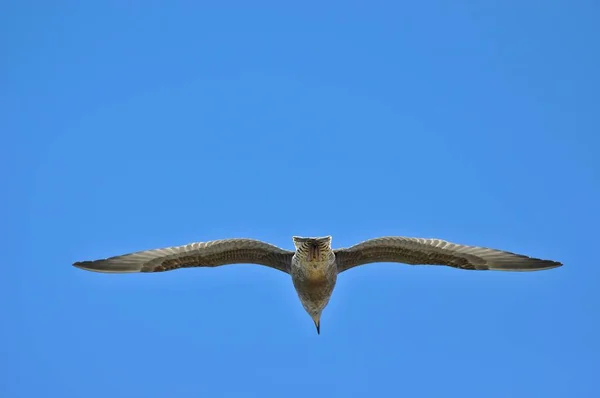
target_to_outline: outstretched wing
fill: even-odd
[[[470,270],[530,271],[543,270],[558,267],[562,265],[558,262],[533,258],[509,252],[481,247],[461,245],[437,239],[428,239],[404,237],[383,237],[365,241],[351,247],[334,250],[338,272],[342,272],[353,267],[374,262],[393,262],[417,265],[443,265]]]
[[[246,239],[226,239],[206,242],[191,243],[187,245],[142,251],[93,261],[85,261],[73,263],[75,267],[91,271],[110,273],[156,272],[167,271],[187,267],[213,267],[230,264],[248,263],[264,265],[288,273],[294,252],[282,249],[258,240]]]

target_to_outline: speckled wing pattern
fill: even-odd
[[[392,262],[416,265],[442,265],[469,270],[529,271],[543,270],[558,267],[562,265],[558,262],[533,258],[509,252],[481,247],[461,245],[438,239],[430,239],[403,237],[383,237],[365,241],[351,247],[334,250],[339,273],[359,265],[377,262]]]
[[[99,260],[77,262],[72,265],[85,270],[108,273],[159,272],[189,267],[213,267],[231,264],[239,264],[243,263],[264,265],[288,273],[294,252],[282,249],[261,241],[250,239],[225,239],[213,241],[192,243],[185,245],[151,250],[147,250]]]

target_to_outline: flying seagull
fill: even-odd
[[[76,262],[73,266],[86,270],[107,273],[161,272],[190,267],[210,267],[244,263],[264,265],[289,274],[303,306],[314,322],[319,335],[321,313],[328,304],[339,273],[360,265],[378,262],[390,262],[414,265],[443,265],[466,270],[530,271],[544,270],[562,266],[560,262],[539,259],[504,251],[481,247],[461,245],[442,240],[405,237],[384,237],[367,240],[347,248],[331,249],[331,236],[321,237],[303,237],[293,236],[295,251],[286,250],[258,240],[241,238],[210,241],[152,250],[147,250],[99,260]]]

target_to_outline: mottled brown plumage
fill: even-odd
[[[368,240],[348,248],[331,249],[331,236],[316,238],[292,237],[296,251],[285,250],[261,241],[250,239],[229,239],[195,243],[169,248],[142,251],[100,260],[77,262],[73,266],[87,270],[106,273],[159,272],[188,267],[213,267],[230,264],[250,263],[267,266],[290,274],[301,303],[312,318],[319,333],[321,313],[328,303],[334,288],[339,273],[360,265],[377,262],[393,262],[417,265],[442,265],[469,270],[532,271],[549,269],[561,266],[559,262],[537,259],[509,252],[480,247],[455,244],[443,240],[402,237],[385,237]]]
[[[294,252],[282,249],[261,241],[250,239],[226,239],[214,241],[193,243],[185,245],[160,249],[146,250],[100,260],[78,262],[73,265],[77,267],[92,271],[111,273],[146,272],[160,272],[189,267],[213,267],[231,264],[255,264],[264,265],[288,273],[292,257]]]
[[[554,268],[563,265],[558,262],[533,258],[505,251],[481,247],[456,244],[438,239],[430,239],[403,237],[383,237],[365,241],[349,248],[334,250],[339,273],[359,265],[377,262],[395,262],[416,265],[442,265],[469,270],[531,271]]]

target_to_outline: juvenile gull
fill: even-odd
[[[192,243],[187,245],[142,251],[93,261],[75,262],[74,266],[85,270],[108,273],[161,272],[188,267],[213,267],[231,264],[247,263],[264,265],[290,274],[301,303],[314,322],[318,333],[320,333],[320,317],[332,294],[338,274],[356,266],[378,262],[390,262],[417,265],[443,265],[466,270],[529,271],[545,270],[561,266],[560,262],[539,259],[500,250],[456,244],[442,240],[405,237],[384,237],[367,240],[348,248],[331,249],[331,236],[321,237],[303,237],[293,236],[295,251],[286,250],[258,240],[241,238]]]

